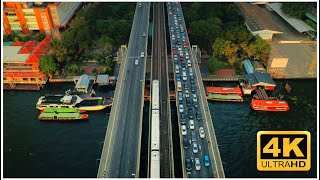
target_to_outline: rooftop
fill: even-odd
[[[251,31],[251,32],[267,30],[271,31],[274,33],[282,33],[278,27],[273,23],[272,18],[265,8],[261,8],[255,4],[243,2],[238,2],[240,3],[236,3],[239,7],[245,19],[246,23]]]
[[[273,86],[276,86],[275,82],[274,82],[269,73],[255,72],[254,73],[246,74],[245,76],[246,80],[250,83],[249,84],[253,85],[261,83],[266,84]]]
[[[23,47],[21,46],[3,46],[3,52],[4,62],[25,62],[30,55],[31,54],[18,54],[20,50]]]
[[[301,33],[304,32],[311,31],[315,31],[315,30],[303,21],[300,19],[294,18],[290,16],[289,16],[284,13],[283,12],[281,8],[282,7],[282,3],[271,3],[269,4],[270,8],[271,8],[286,21],[298,31]]]

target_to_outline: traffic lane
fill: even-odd
[[[129,96],[128,101],[131,102],[129,106],[127,114],[129,114],[129,116],[127,116],[126,121],[127,123],[125,137],[126,135],[126,145],[124,148],[126,155],[124,160],[122,169],[124,170],[123,177],[131,177],[133,173],[134,175],[135,173],[135,166],[136,162],[134,161],[136,156],[136,149],[135,145],[138,143],[132,143],[138,141],[133,141],[137,139],[134,132],[132,132],[136,130],[135,125],[134,127],[136,117],[134,117],[135,112],[137,112],[139,108],[135,108],[134,98],[136,91],[137,88],[134,86],[132,90],[132,94]],[[132,79],[132,83],[136,82],[135,77],[133,81]],[[134,147],[131,146],[133,145]]]
[[[126,125],[127,124],[126,119],[128,108],[128,101],[126,101],[126,97],[128,97],[130,92],[129,90],[131,86],[131,83],[130,83],[132,80],[131,71],[132,70],[127,71],[127,75],[126,82],[127,80],[126,86],[123,87],[127,89],[123,95],[122,102],[121,100],[122,108],[121,106],[122,111],[120,115],[118,116],[120,121],[122,122],[118,129],[119,143],[116,143],[116,144],[118,148],[116,153],[115,151],[115,154],[119,154],[118,158],[116,155],[113,162],[114,162],[118,164],[117,169],[114,170],[114,172],[118,172],[121,171],[121,173],[116,173],[116,176],[113,177],[120,177],[118,176],[122,174],[122,168],[120,168],[123,162],[123,160],[125,157],[124,153],[125,154],[127,152],[123,151],[123,149],[126,144],[125,143],[125,139]],[[128,64],[127,65],[128,68],[131,69],[131,63],[127,61]],[[120,158],[120,162],[119,160]]]

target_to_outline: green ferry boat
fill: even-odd
[[[76,108],[53,108],[49,107],[47,108],[43,108],[45,109],[41,110],[41,112],[46,113],[81,113],[85,112],[84,110],[80,110]]]
[[[41,113],[38,117],[39,120],[54,120],[52,121],[61,120],[68,120],[66,121],[73,120],[77,120],[86,119],[88,118],[88,114],[72,113]]]

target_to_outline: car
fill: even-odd
[[[196,113],[197,117],[197,121],[198,119],[200,122],[201,118],[201,114],[199,109],[197,109]]]
[[[194,78],[193,76],[190,76],[190,83],[193,84],[195,83]]]
[[[135,65],[138,65],[138,59],[135,60]]]
[[[140,8],[142,5],[141,3],[138,4]]]
[[[189,120],[189,125],[191,130],[195,129],[194,128],[194,121],[193,120]]]
[[[187,90],[189,89],[189,84],[187,83],[184,84],[184,89]]]
[[[185,136],[187,134],[187,130],[185,125],[181,125],[182,136],[183,134]]]
[[[184,125],[186,124],[186,118],[184,113],[179,114],[181,115],[180,118],[181,124]]]
[[[193,110],[192,108],[189,108],[188,111],[189,118],[192,119],[194,115]]]
[[[190,172],[192,169],[192,164],[191,159],[187,158],[186,158],[185,162],[186,170]]]
[[[173,34],[172,36],[172,40],[175,40],[175,36]]]
[[[178,50],[182,51],[182,48],[180,44],[178,47]]]
[[[196,135],[194,131],[190,132],[192,133],[191,136],[191,138],[192,142],[196,142]]]
[[[198,153],[198,146],[196,142],[193,142],[193,146],[192,144],[193,148],[193,152],[194,154]]]
[[[189,90],[185,90],[185,97],[188,98],[189,98],[190,94],[189,96]]]
[[[182,69],[183,72],[186,72],[186,68],[184,66]]]
[[[185,42],[183,42],[183,46],[186,47],[187,47],[187,43]]]
[[[178,92],[178,98],[180,102],[181,100],[182,102],[183,98],[182,92]]]
[[[205,156],[204,157],[204,164],[207,168],[210,164],[209,156],[207,155]]]
[[[195,92],[195,85],[193,84],[191,84],[191,91],[194,92]]]
[[[190,59],[189,55],[186,55],[186,59]]]
[[[169,11],[169,14],[172,14],[172,11]]]
[[[188,98],[186,98],[186,104],[187,106],[191,106],[192,104],[190,99]]]
[[[197,98],[196,94],[193,94],[193,101],[196,102],[197,102]]]
[[[183,56],[180,56],[180,61],[184,61],[184,60]]]
[[[183,60],[181,63],[181,67],[185,68],[186,66],[186,64]]]
[[[191,61],[189,60],[187,60],[187,63],[188,67],[191,67]],[[189,59],[187,57],[186,55],[186,59]]]
[[[184,112],[184,109],[183,104],[179,104],[179,112],[182,113]]]
[[[184,149],[188,149],[188,148],[190,145],[189,140],[186,138],[184,138],[183,141]]]
[[[141,52],[141,58],[145,57],[144,56],[144,52]]]
[[[176,55],[177,53],[177,51],[175,50],[173,50],[173,54]]]
[[[180,75],[177,75],[176,78],[177,81],[180,81],[181,79]],[[179,72],[178,71],[178,73],[179,73]]]
[[[195,158],[195,166],[196,170],[200,171],[201,169],[200,159],[199,158]]]
[[[200,138],[205,138],[205,134],[204,129],[205,128],[201,127],[199,129],[199,134]]]
[[[143,33],[143,37],[147,36],[145,35],[147,34]]]
[[[174,59],[176,62],[178,58],[177,55],[174,55]]]

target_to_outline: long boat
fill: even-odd
[[[105,109],[107,107],[112,106],[113,100],[113,98],[111,97],[90,97],[88,98],[83,98],[83,101],[82,101],[78,104],[76,106],[79,110],[92,111],[96,111]]]
[[[59,120],[64,120],[68,121],[77,120],[87,119],[88,118],[88,114],[72,113],[41,113],[38,117],[39,120],[54,120],[52,121]]]
[[[85,112],[84,110],[80,110],[76,108],[53,108],[49,107],[47,108],[42,109],[44,110],[40,110],[44,113],[81,113]]]
[[[243,95],[240,87],[220,87],[210,86],[206,86],[206,95],[208,100],[219,101],[227,101],[238,102],[242,102],[243,100],[242,95]]]
[[[278,100],[266,100],[252,99],[251,103],[250,105],[253,110],[266,111],[286,111],[290,110],[290,108],[286,101]]]
[[[36,107],[37,109],[42,110],[46,108],[76,108],[80,110],[90,111],[94,111],[101,110],[107,107],[112,105],[113,99],[112,97],[96,97],[82,98],[76,95],[47,95],[45,96],[41,96],[38,100]]]

